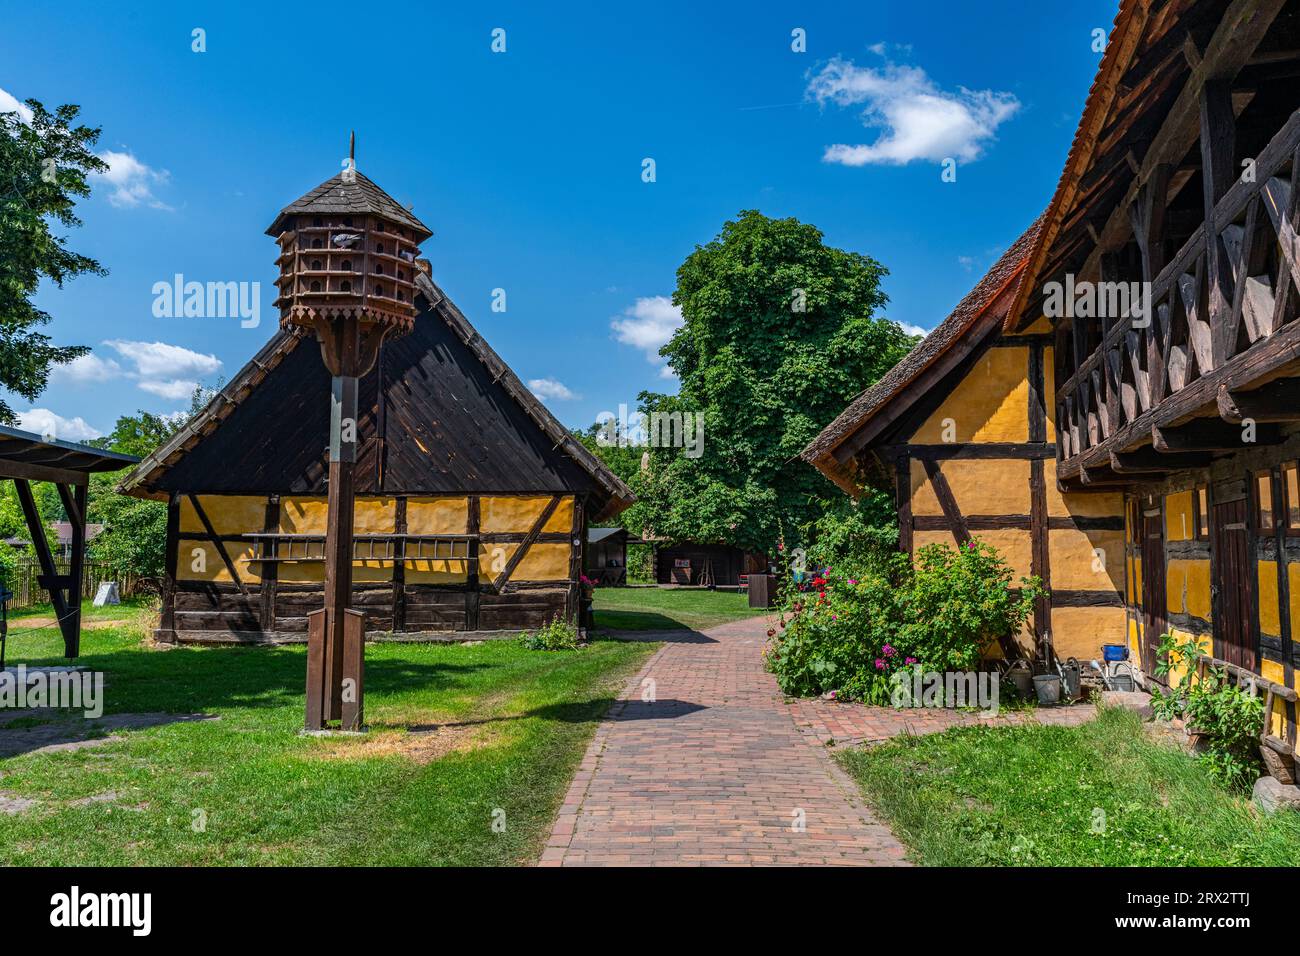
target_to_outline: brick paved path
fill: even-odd
[[[782,864],[891,865],[904,864],[904,848],[864,805],[853,782],[835,766],[824,744],[799,730],[771,675],[764,671],[761,658],[767,622],[749,618],[666,644],[631,682],[596,733],[568,792],[541,861],[543,865],[675,865]],[[641,701],[645,680],[654,680],[655,703]]]

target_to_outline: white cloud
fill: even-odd
[[[156,170],[143,163],[130,153],[109,150],[97,155],[110,166],[107,171],[93,174],[94,178],[107,184],[112,190],[108,198],[111,204],[120,208],[136,207],[143,204],[156,209],[171,211],[172,207],[159,200],[152,192],[152,186],[167,183],[171,175],[165,170]]]
[[[15,97],[0,87],[0,113],[11,112],[17,112],[24,123],[31,123],[33,116],[32,111]]]
[[[121,357],[133,366],[133,371],[126,374],[136,379],[139,389],[170,400],[180,400],[189,398],[200,380],[216,373],[223,364],[215,355],[201,353],[168,343],[121,340],[108,340],[103,343],[118,352]]]
[[[121,366],[114,360],[101,358],[93,353],[87,353],[66,364],[52,366],[50,374],[50,383],[55,384],[81,385],[108,381],[120,377],[123,373]]]
[[[52,436],[62,441],[79,442],[99,437],[103,434],[91,426],[82,417],[65,418],[48,409],[34,408],[18,415],[18,427],[23,430],[46,436]]]
[[[963,255],[958,257],[958,264],[967,272],[972,271],[975,262],[974,257]]]
[[[551,378],[530,379],[527,384],[529,389],[534,395],[543,400],[551,399],[561,401],[577,400],[579,396],[558,380]]]
[[[930,332],[916,325],[900,321],[899,325],[906,334],[914,336],[926,336]]]
[[[662,378],[672,378],[672,372],[668,369],[659,353],[660,348],[670,340],[673,334],[684,322],[680,309],[666,296],[640,297],[618,317],[610,321],[616,340],[642,350],[651,364],[661,365],[660,374]]]
[[[916,160],[939,162],[950,157],[966,163],[978,159],[1000,125],[1018,111],[1021,105],[1013,94],[988,90],[976,91],[959,86],[955,92],[941,90],[921,68],[887,62],[881,69],[860,67],[837,56],[809,80],[806,96],[824,106],[828,101],[843,107],[864,104],[861,120],[867,128],[881,131],[874,143],[853,145],[837,144],[827,147],[822,160],[854,167],[872,164],[903,165]]]
[[[179,400],[191,398],[199,382],[190,380],[144,380],[139,383],[138,387],[143,390],[169,400]]]

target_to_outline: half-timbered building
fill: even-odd
[[[1107,516],[1106,533],[1124,535],[1118,549],[1109,541],[1097,553],[1123,602],[1118,612],[1092,616],[1098,642],[1127,642],[1147,681],[1155,679],[1156,650],[1163,633],[1199,640],[1204,654],[1266,689],[1271,722],[1264,749],[1290,762],[1296,743],[1296,629],[1300,624],[1300,246],[1297,237],[1300,161],[1300,0],[1123,0],[1054,198],[1024,252],[1021,274],[994,335],[1002,344],[1030,334],[1028,388],[1043,387],[1048,419],[1030,426],[1054,445],[1042,468],[1029,467],[1029,496],[1065,501],[1078,522],[1074,501],[1106,502],[1086,513]],[[850,488],[864,461],[902,438],[883,427],[852,433],[834,426],[809,451],[809,459]],[[1062,568],[1090,559],[1080,551],[1057,555],[1048,544],[1029,565],[1048,569],[1053,606],[1047,623],[1061,654]],[[916,500],[916,465],[898,472],[904,534],[935,519]],[[935,493],[946,529],[958,526],[959,491]],[[910,461],[928,456],[929,435],[913,433]],[[1002,386],[990,379],[970,397],[987,403]],[[873,405],[871,389],[855,405]],[[1005,467],[992,480],[1016,477]],[[933,482],[939,468],[921,469]]]
[[[313,294],[382,297],[415,305],[409,332],[385,339],[373,368],[359,381],[352,606],[365,612],[368,632],[480,634],[510,633],[555,619],[577,620],[582,609],[580,580],[588,521],[614,516],[632,502],[631,491],[533,397],[434,281],[416,248],[431,232],[359,171],[351,182],[338,175],[284,210],[269,231],[296,265],[287,281],[313,284]],[[162,641],[260,642],[305,639],[308,613],[323,606],[331,379],[310,332],[283,326],[206,407],[123,481],[122,492],[169,503],[167,563],[159,636]]]
[[[1100,642],[1123,629],[1122,564],[1123,542],[1122,500],[1118,492],[1077,494],[1060,488],[1055,479],[1056,435],[1046,398],[1052,392],[1053,344],[1045,322],[1009,332],[1003,328],[1040,228],[1035,222],[944,321],[880,381],[862,393],[804,452],[804,458],[855,497],[868,485],[894,490],[898,507],[901,549],[909,553],[930,543],[964,543],[976,537],[998,548],[1018,576],[1037,575],[1052,592],[1035,610],[1032,630],[1021,636],[1027,652],[1085,659],[1098,656]]]

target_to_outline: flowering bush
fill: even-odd
[[[936,671],[973,670],[990,643],[1021,628],[1042,589],[1037,579],[1022,579],[1019,592],[1012,589],[1012,572],[994,548],[979,541],[958,549],[936,544],[920,549],[914,564],[901,554],[889,555],[853,571],[830,566],[819,568],[806,583],[788,588],[778,626],[770,630],[765,660],[785,694],[811,696],[832,692],[837,696],[880,704],[889,703],[893,675],[916,664]]]

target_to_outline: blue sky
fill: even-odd
[[[280,208],[338,171],[350,128],[357,131],[357,166],[435,230],[423,247],[438,281],[503,357],[567,425],[583,426],[647,389],[673,390],[653,352],[674,321],[667,303],[682,259],[743,208],[815,223],[832,244],[871,255],[888,267],[889,318],[926,330],[935,325],[1049,201],[1098,62],[1093,30],[1110,28],[1116,1],[807,4],[759,2],[722,6],[669,3],[548,9],[548,5],[152,4],[9,4],[0,38],[0,97],[80,104],[114,170],[78,208],[86,224],[70,236],[70,247],[99,259],[111,272],[39,292],[57,343],[93,345],[93,358],[57,374],[37,402],[15,401],[27,425],[75,440],[108,431],[117,416],[139,408],[170,414],[187,406],[186,384],[229,379],[274,331],[274,243],[262,233]],[[246,329],[234,318],[155,318],[153,284],[178,274],[197,281],[261,282],[261,325]],[[943,182],[941,160],[957,158],[956,182]],[[506,312],[490,309],[497,288],[506,290]],[[491,50],[496,28],[505,30],[505,53]],[[206,52],[192,51],[194,29],[204,30]],[[655,162],[655,182],[642,181],[645,158]],[[795,29],[805,31],[806,52],[793,51]]]

